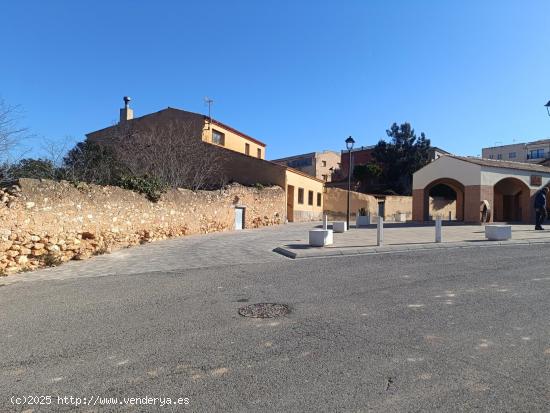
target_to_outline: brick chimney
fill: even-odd
[[[120,109],[120,123],[123,123],[129,120],[133,119],[133,110],[129,107],[129,103],[131,100],[131,98],[127,96],[126,95],[123,99],[125,104],[124,108]]]

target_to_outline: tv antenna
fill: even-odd
[[[208,104],[208,115],[210,121],[211,119],[211,107],[214,102],[214,100],[206,96],[204,98],[204,102],[207,106]]]

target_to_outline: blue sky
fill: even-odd
[[[359,145],[370,145],[385,137],[385,131],[392,122],[410,122],[417,132],[424,131],[435,145],[461,155],[480,155],[481,147],[550,137],[550,120],[543,106],[550,98],[550,3],[546,0],[454,1],[426,0],[268,1],[20,1],[4,1],[0,8],[0,35],[3,40],[0,70],[0,94],[7,103],[20,105],[25,114],[20,123],[35,133],[35,148],[41,148],[41,139],[81,141],[86,133],[112,124],[117,118],[123,95],[129,95],[137,117],[169,106],[205,113],[204,95],[214,99],[213,117],[267,143],[268,159],[316,150],[344,148],[344,139],[351,134]]]

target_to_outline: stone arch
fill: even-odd
[[[424,188],[423,195],[423,220],[427,222],[430,218],[430,194],[435,187],[444,186],[449,188],[456,194],[455,203],[455,211],[454,218],[458,221],[464,221],[464,203],[465,189],[462,183],[452,178],[440,178],[431,182]]]
[[[505,177],[493,185],[493,200],[494,204],[493,213],[493,220],[499,222],[520,222],[529,223],[531,219],[531,192],[526,183],[519,179],[514,177]]]

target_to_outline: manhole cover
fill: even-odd
[[[272,303],[259,303],[257,304],[253,304],[242,307],[238,311],[240,315],[245,317],[262,318],[273,318],[285,315],[289,313],[289,309],[287,305]]]

